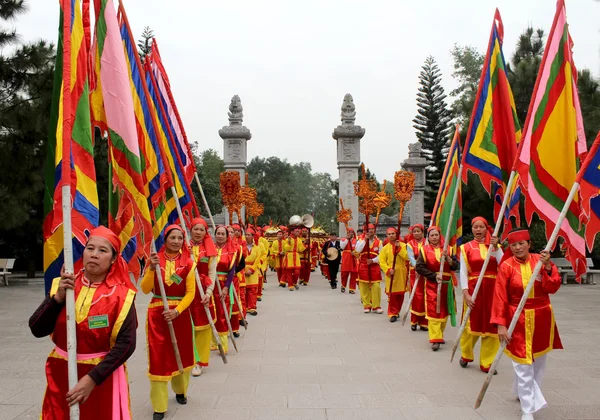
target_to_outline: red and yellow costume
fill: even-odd
[[[406,263],[408,259],[408,254],[406,248],[406,244],[398,241],[398,246],[394,243],[389,243],[383,247],[379,255],[379,264],[385,276],[385,291],[388,296],[388,317],[398,317],[403,303],[405,294],[407,290],[407,276]],[[395,270],[393,276],[389,275],[391,269]],[[391,228],[387,231],[393,230],[396,233],[396,229]]]
[[[344,239],[340,241],[340,246],[342,251],[340,271],[341,269],[341,277],[342,289],[349,287],[350,293],[355,293],[358,274],[358,262],[355,254],[356,244],[356,240],[354,237],[351,239]],[[347,233],[355,233],[353,229],[349,228]],[[349,284],[347,283],[349,278]]]
[[[128,382],[124,363],[132,355],[136,345],[136,336],[135,331],[137,324],[134,302],[135,293],[129,279],[127,264],[119,254],[120,242],[117,236],[103,226],[92,230],[90,237],[98,236],[108,240],[117,252],[117,257],[103,282],[90,284],[82,270],[77,274],[74,288],[76,315],[77,357],[78,380],[86,375],[90,376],[96,385],[86,402],[80,405],[80,419],[85,420],[98,419],[127,420],[131,419]],[[50,335],[55,347],[49,354],[45,367],[47,382],[40,419],[69,419],[69,408],[66,398],[69,389],[67,359],[67,333],[65,304],[57,302],[54,298],[58,290],[60,278],[56,278],[53,282],[50,292],[42,304],[30,318],[29,325],[33,334],[38,338]]]
[[[245,270],[241,269],[237,271],[233,280],[233,285],[234,287],[240,302],[241,308],[239,307],[237,302],[233,296],[233,291],[231,291],[232,296],[230,298],[232,303],[231,322],[233,332],[239,332],[240,320],[244,317],[246,310],[246,281],[244,271]],[[238,258],[236,262],[236,265],[240,263],[241,259],[247,257],[247,249],[245,245],[245,238],[241,236],[233,236],[232,242],[238,251]],[[240,226],[234,223],[233,229],[241,232]]]
[[[451,271],[458,269],[458,263],[453,253],[452,248],[448,248],[448,254],[452,260],[451,264],[445,261],[442,276],[440,311],[438,314],[436,309],[437,303],[437,293],[438,285],[436,277],[440,270],[444,240],[440,233],[440,242],[435,246],[428,244],[423,247],[416,265],[416,272],[426,279],[426,315],[428,322],[428,326],[429,338],[431,343],[445,343],[443,334],[445,329],[448,317],[451,316],[453,325],[455,324],[455,308],[453,277]],[[433,226],[428,229],[428,233],[434,229],[440,232],[439,227]]]
[[[195,333],[195,346],[197,355],[199,359],[199,365],[204,367],[208,365],[210,357],[210,350],[212,337],[212,333],[207,315],[203,304],[201,303],[200,290],[196,287],[195,297],[190,307],[191,314]],[[216,248],[209,234],[207,233],[203,241],[199,243],[191,241],[192,253],[204,291],[212,296],[214,288],[213,278],[216,278]],[[213,323],[216,317],[215,300],[211,298],[208,308],[213,321]],[[202,224],[208,232],[208,227],[206,221],[200,218],[197,218],[192,221],[192,228],[197,224]]]
[[[292,291],[297,284],[299,277],[301,265],[300,255],[305,251],[306,247],[303,242],[303,239],[299,237],[290,236],[287,240],[283,241],[283,248],[286,254],[285,257],[285,266],[288,288]]]
[[[381,312],[381,289],[379,284],[382,280],[381,271],[378,262],[378,258],[382,245],[381,241],[376,237],[370,240],[367,247],[366,239],[361,239],[357,241],[356,247],[356,251],[359,255],[358,260],[358,281],[361,298],[365,312],[373,310]],[[375,229],[375,225],[369,224],[368,229]],[[372,264],[368,264],[368,260],[372,260]]]
[[[184,373],[179,372],[169,332],[168,324],[163,315],[164,308],[157,276],[155,270],[151,267],[145,273],[140,285],[142,292],[146,294],[153,292],[153,296],[148,306],[146,325],[146,331],[148,344],[148,376],[150,380],[150,398],[155,413],[163,413],[167,411],[168,405],[168,393],[167,384],[170,380],[174,393],[186,395],[189,382],[190,372],[194,365],[194,354],[193,337],[191,333],[193,326],[189,308],[195,296],[196,291],[195,278],[195,265],[185,245],[178,254],[172,255],[163,250],[158,253],[160,269],[166,295],[170,309],[176,309],[179,314],[172,322],[176,337]],[[165,241],[171,231],[178,230],[183,233],[179,225],[171,225],[165,231]]]
[[[492,253],[476,298],[476,302],[471,312],[461,339],[462,361],[472,363],[474,359],[473,348],[481,336],[480,367],[483,372],[488,372],[498,350],[499,344],[496,325],[491,323],[490,321],[498,263],[502,257],[502,250]],[[460,246],[460,280],[462,290],[468,289],[468,293],[472,296],[488,252],[491,237],[488,232],[485,241],[481,242],[474,240]],[[472,220],[472,224],[479,221],[483,223],[489,228],[487,221],[483,218],[477,217]],[[463,318],[467,310],[467,304],[463,303]]]
[[[262,263],[263,247],[260,245],[253,243],[250,245],[246,245],[245,270],[246,287],[245,288],[247,309],[250,314],[257,314],[257,298],[259,282],[259,277]],[[257,233],[254,230],[248,229],[246,233],[254,235]]]
[[[262,248],[261,260],[261,264],[259,276],[259,282],[257,290],[257,299],[261,300],[264,286],[263,285],[266,281],[266,275],[268,266],[270,245],[268,241],[264,236],[264,230],[258,230],[259,239],[258,237],[258,243]]]
[[[533,414],[547,405],[541,389],[546,363],[546,354],[555,349],[563,348],[557,328],[549,295],[557,292],[561,285],[561,278],[555,265],[551,263],[549,269],[543,266],[536,279],[531,278],[535,267],[541,257],[539,254],[528,254],[525,260],[521,260],[514,256],[509,246],[498,270],[494,292],[494,296],[490,323],[508,328],[529,282],[534,281],[534,286],[526,300],[524,308],[518,319],[510,340],[505,350],[505,354],[512,359],[515,376],[513,383],[513,392],[519,398],[522,412],[526,414]],[[507,235],[509,244],[530,240],[528,230],[516,230]]]
[[[275,268],[279,284],[282,286],[287,285],[284,273],[285,271],[285,254],[281,255],[282,252],[284,252],[284,239],[278,235],[278,237],[271,245],[271,253],[275,261]],[[279,231],[284,232],[281,226]]]
[[[425,295],[425,286],[426,280],[421,278],[414,293],[414,296],[411,305],[411,324],[413,327],[418,325],[422,328],[428,328],[428,321],[426,317],[426,313],[425,304],[426,300]],[[425,244],[425,238],[423,238],[418,242],[411,233],[407,238],[407,248],[409,259],[408,263],[411,292],[415,286],[417,275],[415,268],[416,264],[416,260],[421,253],[422,249]],[[423,233],[424,229],[423,225],[417,224],[412,228],[419,227]]]
[[[311,240],[310,247],[308,245],[308,236],[302,241],[305,241],[305,249],[300,255],[301,265],[299,277],[300,282],[305,285],[308,285],[312,269],[313,261],[312,263],[314,257],[315,259],[318,252],[318,246],[317,241]],[[302,229],[303,234],[308,234],[308,229]]]

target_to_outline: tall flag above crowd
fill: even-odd
[[[460,244],[462,236],[462,190],[460,156],[460,142],[459,127],[457,126],[455,132],[449,151],[444,171],[431,217],[432,224],[440,228],[442,235],[446,235],[445,240],[449,246],[454,248]]]
[[[521,132],[513,96],[508,80],[507,70],[502,48],[504,30],[500,12],[496,9],[487,50],[465,144],[463,156],[463,165],[465,170],[462,175],[466,183],[468,170],[478,175],[484,188],[494,198],[494,218],[498,221],[498,214],[506,190],[521,137]],[[504,236],[510,229],[510,216],[516,225],[520,225],[519,208],[520,191],[514,182],[505,216]]]
[[[43,233],[44,243],[44,269],[46,293],[49,289],[53,278],[58,277],[64,262],[64,249],[61,187],[66,184],[71,186],[72,209],[71,213],[73,256],[77,268],[90,230],[99,224],[99,209],[94,160],[89,98],[88,65],[89,58],[80,1],[72,0],[65,11],[64,2],[61,2],[59,30],[49,133],[47,158],[45,172],[44,217]]]
[[[111,171],[110,176],[112,182],[109,186],[109,226],[121,239],[123,254],[135,278],[139,277],[141,269],[139,260],[149,255],[152,235],[152,228],[143,179],[142,160],[136,127],[134,106],[131,93],[129,73],[123,49],[115,8],[112,0],[95,0],[96,23],[93,50],[95,77],[95,87],[91,97],[94,123],[102,133],[107,133],[109,162]]]
[[[573,42],[569,34],[564,1],[558,0],[557,9],[541,63],[524,128],[523,142],[515,166],[526,197],[525,208],[528,224],[531,224],[534,211],[545,222],[547,240],[554,228],[576,178],[581,158],[586,152],[586,142],[577,89],[577,74],[572,55]],[[575,197],[571,204],[564,222],[561,227],[560,234],[564,239],[563,248],[578,278],[586,271],[584,228],[580,224],[581,211],[579,198]]]

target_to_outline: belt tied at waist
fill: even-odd
[[[169,300],[182,300],[183,298],[183,296],[166,296],[166,299]],[[153,294],[153,298],[160,299],[162,299],[162,296],[160,295]]]
[[[550,305],[550,299],[547,295],[542,297],[538,297],[528,298],[525,304],[524,309],[538,309],[546,307]],[[521,299],[511,298],[510,302],[510,306],[518,307]]]
[[[116,419],[120,418],[124,420],[130,420],[131,418],[129,410],[129,393],[127,381],[125,373],[124,364],[122,364],[111,374],[112,378],[112,393],[113,391],[112,400],[112,418]],[[98,352],[100,353],[84,354],[77,354],[77,360],[80,361],[92,359],[106,356],[109,352]],[[54,350],[57,354],[66,359],[68,359],[68,352],[56,346]]]

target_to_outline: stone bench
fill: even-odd
[[[568,277],[575,277],[575,273],[572,268],[571,263],[565,258],[552,258],[551,260],[557,267],[562,279],[562,284],[567,284]],[[593,263],[591,258],[586,258],[586,265],[587,269],[586,276],[582,283],[587,284],[597,284],[593,275],[600,274],[600,270],[592,269]]]

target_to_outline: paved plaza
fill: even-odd
[[[472,407],[485,376],[475,365],[463,370],[457,363],[449,364],[450,350],[458,328],[448,327],[446,334],[447,344],[437,353],[431,352],[426,332],[411,332],[408,326],[389,323],[386,315],[363,314],[358,295],[341,294],[339,289],[332,291],[322,276],[314,272],[310,285],[293,292],[277,287],[274,274],[270,273],[258,317],[249,317],[249,329],[238,339],[239,355],[231,347],[227,366],[216,356],[201,377],[191,379],[188,405],[178,405],[172,394],[167,419],[250,420],[321,419],[336,420],[437,419],[452,420],[487,419],[491,420],[520,419],[519,406],[510,392],[512,373],[508,358],[504,358],[481,408],[475,411]],[[600,419],[600,286],[567,285],[552,297],[559,329],[566,350],[552,352],[549,356],[546,376],[542,389],[550,406],[536,415],[536,419]],[[39,281],[12,283],[10,287],[0,287],[0,419],[39,419],[45,385],[44,362],[52,346],[49,339],[36,339],[29,333],[27,319],[43,299],[43,284]],[[146,376],[147,358],[144,326],[148,296],[138,295],[137,304],[139,322],[137,350],[128,364],[133,419],[151,419],[152,409],[149,400],[149,383]]]

